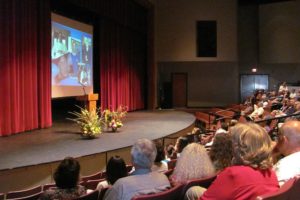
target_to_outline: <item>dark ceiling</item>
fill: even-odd
[[[266,4],[275,3],[280,2],[293,1],[295,0],[238,0],[239,4],[242,5],[251,5],[255,4],[253,5]]]

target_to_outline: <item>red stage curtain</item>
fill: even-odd
[[[146,74],[146,36],[140,33],[123,26],[107,20],[102,22],[100,27],[101,31],[100,38],[101,43],[100,46],[100,76],[101,104],[102,108],[110,108],[114,109],[121,105],[128,106],[128,111],[143,109],[145,108],[145,99],[147,79]]]
[[[51,72],[50,67],[51,23],[49,0],[2,0],[0,6],[0,77],[0,89],[1,93],[0,102],[0,136],[10,135],[16,133],[34,129],[48,127],[52,125],[51,107]]]

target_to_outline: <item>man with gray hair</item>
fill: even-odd
[[[280,153],[284,155],[285,157],[280,160],[275,164],[274,169],[276,173],[279,183],[280,187],[281,186],[287,181],[295,176],[300,175],[300,122],[295,120],[291,120],[293,121],[288,121],[283,124],[280,128],[280,133],[278,141],[278,146],[277,146]]]
[[[156,172],[151,172],[151,168],[154,162],[157,152],[155,145],[153,142],[147,139],[140,139],[132,146],[131,153],[132,163],[135,169],[135,170],[130,176],[119,179],[106,193],[104,199],[107,200],[130,200],[133,196],[145,194],[156,193],[166,190],[170,187],[170,183],[168,179],[164,174]]]

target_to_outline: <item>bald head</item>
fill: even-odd
[[[286,150],[288,151],[284,153],[287,154],[289,154],[293,152],[298,151],[300,150],[300,121],[292,120],[293,121],[288,121],[284,123],[280,129],[280,130],[284,137],[285,135],[285,140],[286,140],[284,145]]]

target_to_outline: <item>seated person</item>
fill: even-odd
[[[127,176],[128,174],[125,162],[120,156],[114,156],[109,159],[109,160],[106,167],[106,178],[107,180],[101,182],[97,185],[97,189],[100,190],[103,188],[108,187],[109,187],[112,185],[119,179]]]
[[[230,134],[232,138],[233,146],[233,155],[232,166],[230,166],[221,171],[216,179],[208,189],[203,194],[200,198],[200,200],[216,200],[214,199],[231,200],[233,199],[238,200],[252,199],[259,195],[277,191],[279,187],[276,175],[272,168],[272,159],[271,155],[273,147],[269,136],[263,128],[256,124],[249,123],[244,124],[240,123],[230,129]]]
[[[153,193],[157,193],[165,190],[170,188],[170,183],[167,177],[162,173],[156,172],[152,172],[151,168],[154,162],[156,155],[156,149],[155,144],[151,141],[147,139],[140,139],[132,146],[131,153],[132,163],[135,169],[135,171],[129,176],[120,179],[116,181],[110,189],[108,189],[104,197],[105,200],[130,200],[136,195],[148,194]]]
[[[165,152],[163,147],[161,143],[160,142],[156,142],[157,155],[156,156],[153,166],[151,168],[152,171],[162,172],[162,173],[167,171],[168,169],[168,165],[166,161],[165,160]]]
[[[278,178],[279,184],[282,185],[291,178],[292,178],[297,175],[300,175],[300,122],[295,120],[291,120],[293,121],[288,121],[283,124],[280,128],[280,132],[278,140],[277,148],[279,151],[279,153],[285,156],[277,162],[273,168],[275,171]]]
[[[222,133],[215,135],[213,144],[211,147],[209,153],[209,155],[216,170],[217,171],[221,171],[226,168],[226,167],[231,166],[231,161],[233,157],[233,151],[231,137],[229,134]]]
[[[78,185],[79,176],[80,170],[80,166],[78,162],[74,158],[70,157],[66,157],[59,165],[56,170],[54,174],[54,178],[56,186],[56,188],[51,188],[43,193],[40,197],[39,199],[42,200],[48,200],[55,199],[59,200],[68,199],[73,199],[81,196],[85,194],[86,194],[86,192],[83,186]]]
[[[196,143],[192,143],[188,145],[187,145],[182,152],[180,157],[177,160],[175,169],[170,178],[173,185],[182,184],[186,183],[188,180],[195,179],[203,178],[214,175],[215,174],[215,170],[206,150],[202,145]]]
[[[178,159],[180,156],[180,154],[183,150],[188,144],[188,139],[189,138],[185,137],[182,136],[178,138],[175,145],[175,149],[177,156]]]
[[[167,162],[171,160],[172,159],[176,159],[177,157],[174,145],[173,144],[169,144],[165,146],[165,161]]]
[[[254,111],[249,115],[247,116],[252,120],[257,120],[262,117],[262,116],[264,112],[263,104],[264,103],[260,102],[256,105],[258,106],[254,105]]]

